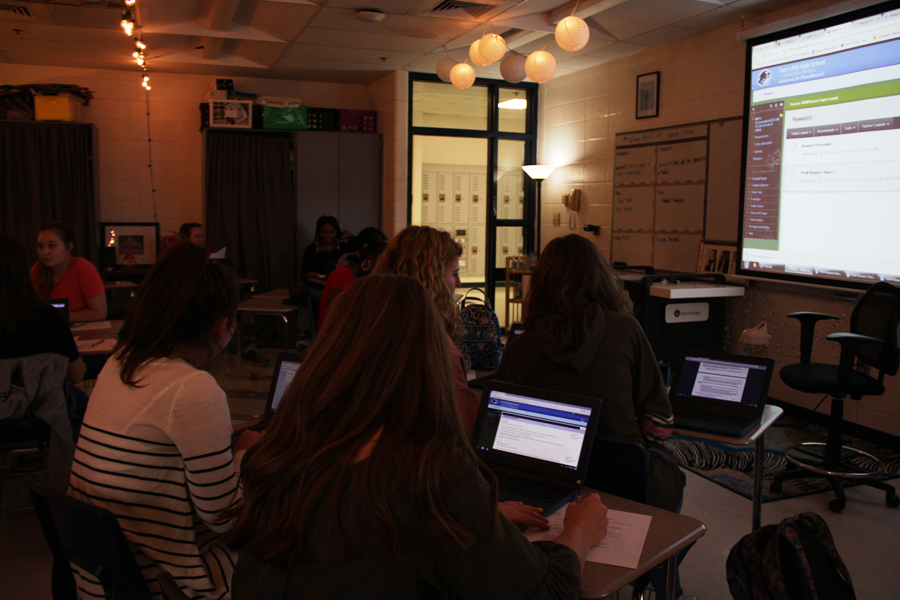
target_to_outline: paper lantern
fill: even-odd
[[[588,42],[590,35],[589,28],[585,21],[576,16],[568,16],[561,20],[558,24],[555,30],[555,38],[560,48],[568,52],[575,52],[581,50]]]
[[[469,56],[473,63],[479,66],[485,66],[489,65],[491,61],[488,61],[480,54],[479,47],[481,39],[475,41],[470,45],[469,52]]]
[[[503,37],[495,33],[487,33],[481,39],[478,47],[478,51],[482,58],[490,63],[495,62],[503,57],[507,50],[506,42]]]
[[[474,68],[466,62],[455,64],[450,71],[450,79],[452,84],[459,89],[467,89],[474,83],[476,76]]]
[[[556,59],[550,52],[539,50],[530,54],[527,58],[525,64],[525,69],[526,73],[531,80],[537,83],[545,83],[552,79],[555,73],[557,66]]]
[[[445,82],[450,82],[450,72],[453,66],[458,65],[458,61],[450,57],[445,57],[439,61],[436,67],[436,73],[441,80]]]
[[[526,76],[525,64],[526,62],[526,57],[515,52],[509,52],[502,60],[500,64],[500,72],[503,79],[510,83],[518,83],[524,80]]]

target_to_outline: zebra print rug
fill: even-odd
[[[673,435],[665,443],[680,465],[718,484],[747,498],[752,498],[752,482],[754,463],[753,446],[737,446],[696,440]],[[816,493],[830,489],[828,482],[824,479],[816,477],[801,478],[783,482],[783,492],[776,494],[770,491],[770,483],[776,474],[787,469],[789,464],[781,453],[785,447],[802,442],[825,442],[828,429],[793,417],[783,416],[766,432],[764,463],[763,502],[767,502]],[[885,474],[880,478],[889,479],[900,476],[900,453],[846,434],[843,444],[877,456],[885,465]],[[860,459],[851,462],[865,468],[872,468]],[[851,480],[844,480],[845,487],[851,487],[857,484]]]

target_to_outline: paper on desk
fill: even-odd
[[[227,245],[226,247],[224,247],[220,250],[216,252],[210,254],[209,258],[212,259],[224,259],[226,256]]]
[[[634,569],[638,566],[651,521],[651,516],[613,510],[609,510],[607,515],[609,520],[607,536],[589,551],[586,561]],[[549,517],[551,529],[546,531],[531,526],[524,532],[529,541],[552,540],[562,533],[565,515],[568,505]]]
[[[114,338],[103,338],[99,339],[80,339],[76,342],[79,352],[110,352],[114,349],[117,340]]]
[[[111,321],[100,321],[96,322],[91,322],[79,323],[72,326],[71,329],[76,330],[80,332],[96,330],[109,329],[113,326],[112,325]]]

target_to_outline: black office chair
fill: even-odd
[[[101,582],[107,600],[151,600],[151,595],[137,562],[115,516],[109,511],[69,497],[33,479],[26,479],[42,531],[54,558],[52,581],[52,591],[54,600],[76,599],[76,589],[69,563],[73,563],[92,575]]]
[[[597,434],[594,439],[589,463],[584,482],[586,487],[644,504],[649,504],[649,476],[647,450],[640,444]],[[651,579],[651,573],[646,573],[632,583],[632,599],[636,600],[644,597]]]
[[[884,464],[871,454],[842,445],[844,397],[859,400],[864,396],[885,394],[884,375],[895,375],[900,367],[900,350],[897,343],[897,333],[900,322],[900,289],[882,281],[871,286],[859,300],[851,316],[850,333],[832,333],[826,338],[841,344],[839,365],[811,363],[815,323],[820,320],[838,318],[830,315],[806,312],[788,314],[801,322],[801,363],[785,366],[780,372],[782,379],[789,387],[808,393],[824,393],[832,396],[827,442],[808,442],[788,447],[784,452],[785,458],[798,467],[776,476],[770,487],[775,494],[781,492],[783,480],[810,476],[810,472],[828,479],[837,497],[828,503],[832,512],[840,512],[847,504],[842,479],[849,479],[886,491],[886,505],[893,507],[900,505],[900,499],[892,486],[872,478],[884,470]],[[879,372],[876,378],[854,368],[855,364],[872,366]],[[861,458],[867,468],[851,463],[852,458]]]

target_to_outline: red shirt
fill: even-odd
[[[321,330],[325,320],[328,308],[331,290],[336,289],[342,291],[347,289],[355,280],[352,273],[348,267],[338,267],[329,276],[326,281],[324,290],[319,305],[317,320],[317,330]]]
[[[69,309],[71,313],[87,308],[87,301],[106,291],[104,285],[97,270],[92,263],[81,257],[73,257],[69,266],[62,278],[54,284],[48,298],[67,298],[69,302]],[[31,277],[33,284],[37,289],[40,263],[36,263],[31,270]]]

